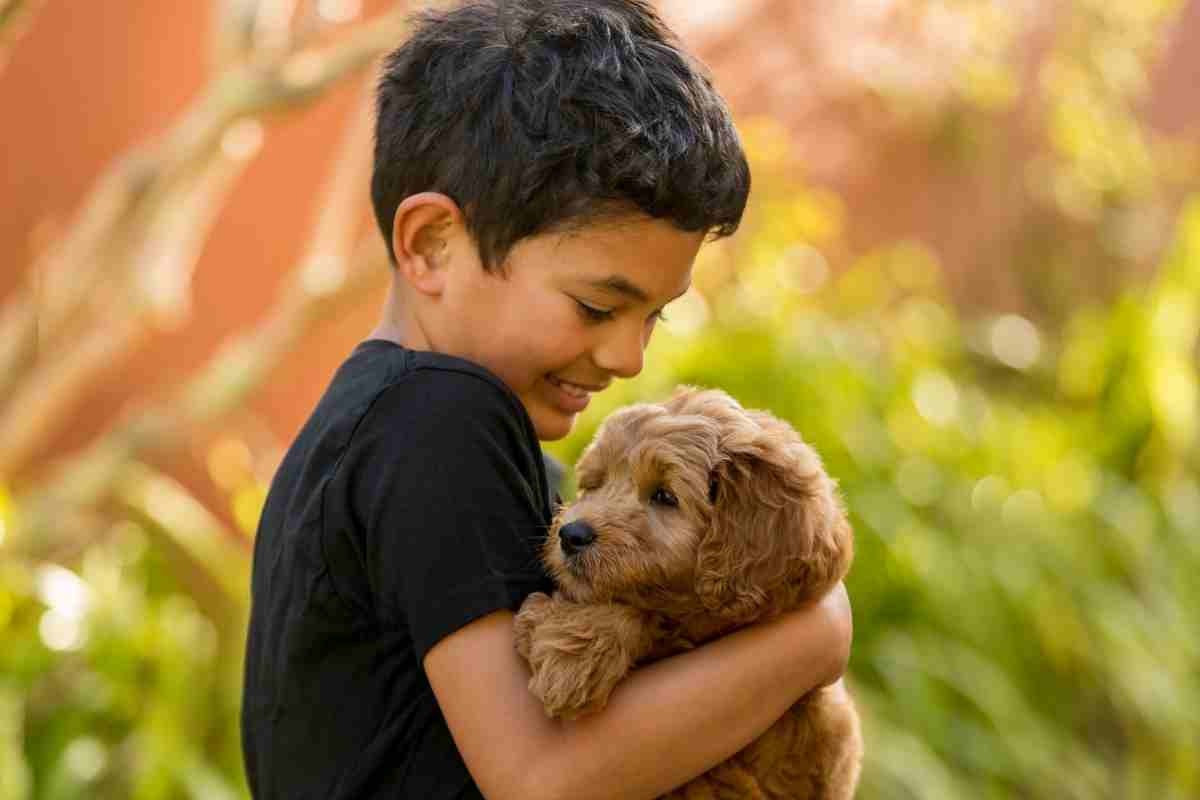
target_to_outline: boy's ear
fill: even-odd
[[[440,269],[446,256],[450,236],[455,226],[463,223],[462,212],[454,201],[443,193],[427,192],[409,196],[399,205],[393,218],[392,241],[397,271],[419,292],[429,295],[440,295],[444,287],[446,269]]]

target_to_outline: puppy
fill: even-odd
[[[848,572],[852,557],[852,533],[832,482],[815,453],[788,424],[764,412],[745,409],[722,391],[685,388],[664,404],[627,407],[607,419],[577,464],[578,499],[558,513],[542,556],[559,589],[552,598],[539,592],[526,599],[515,621],[517,649],[532,667],[530,686],[551,716],[570,719],[602,708],[616,684],[635,666],[686,650],[744,625],[770,617],[821,596]],[[758,739],[734,757],[667,796],[673,798],[851,798],[855,790],[862,753],[858,716],[852,701],[841,683],[809,693]]]

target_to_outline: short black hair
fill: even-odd
[[[430,190],[448,195],[459,205],[486,270],[500,269],[513,246],[525,237],[637,213],[668,220],[681,230],[726,237],[738,227],[751,185],[749,168],[729,111],[702,66],[687,55],[649,3],[642,0],[475,0],[447,10],[429,10],[413,16],[410,37],[386,58],[378,87],[372,198],[375,214],[393,264],[392,227],[396,209],[406,196]]]

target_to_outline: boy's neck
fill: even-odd
[[[379,322],[367,338],[390,341],[412,350],[428,351],[433,349],[429,343],[417,319],[406,311],[406,305],[400,300],[397,282],[393,277]]]

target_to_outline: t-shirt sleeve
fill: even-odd
[[[510,397],[477,376],[449,371],[415,371],[379,395],[361,421],[346,452],[347,485],[361,535],[362,557],[377,618],[383,629],[408,629],[419,664],[438,641],[474,620],[500,609],[516,610],[526,595],[547,585],[538,555],[547,530],[530,477],[530,446]]]

